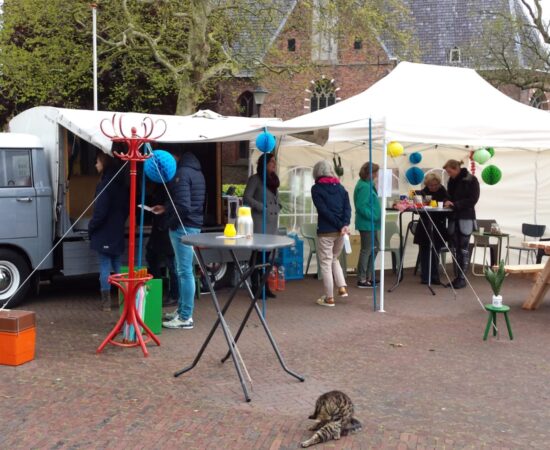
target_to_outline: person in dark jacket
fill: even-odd
[[[334,173],[333,165],[329,161],[323,160],[314,165],[313,172],[315,183],[311,189],[312,199],[318,214],[318,223],[317,227],[318,243],[317,251],[325,290],[325,294],[317,300],[317,304],[331,307],[335,306],[334,295],[334,283],[337,287],[339,296],[344,297],[348,296],[346,283],[342,268],[339,261],[339,256],[344,245],[344,236],[348,234],[351,217],[351,207],[348,194]]]
[[[473,231],[477,228],[475,208],[480,196],[480,188],[479,183],[476,177],[468,172],[466,168],[461,168],[461,162],[456,160],[450,160],[443,166],[450,178],[448,188],[449,200],[445,202],[445,207],[449,207],[453,210],[449,218],[448,233],[450,246],[454,253],[456,277],[447,287],[452,287],[456,289],[462,288],[466,286],[466,282],[465,275],[468,269],[470,260],[469,245],[470,237]]]
[[[440,253],[446,239],[447,232],[446,225],[446,214],[439,212],[434,213],[426,212],[421,212],[414,236],[414,243],[419,245],[419,251],[421,270],[421,284],[428,284],[429,280],[430,262],[430,249],[432,249],[431,272],[431,284],[440,285],[439,266]],[[447,191],[441,183],[441,178],[437,173],[431,172],[425,175],[424,181],[425,187],[420,191],[423,197],[430,196],[432,200],[443,203],[449,199]],[[429,230],[433,227],[431,237]]]
[[[121,261],[120,257],[125,247],[125,225],[129,210],[128,197],[128,191],[125,185],[123,176],[119,174],[117,179],[113,179],[120,166],[119,161],[102,152],[98,154],[95,167],[101,177],[96,189],[94,211],[88,226],[90,242],[90,248],[98,252],[100,265],[100,278],[101,306],[104,311],[111,311],[111,290],[108,278],[112,269],[114,273],[120,273]]]
[[[247,183],[243,196],[244,204],[251,207],[254,227],[254,233],[263,233],[264,188],[263,190],[264,165],[267,164],[265,168],[266,174],[266,215],[265,234],[277,234],[279,212],[281,208],[278,196],[278,189],[281,184],[276,172],[276,161],[273,153],[262,154],[258,160],[257,167],[257,173],[250,177]],[[251,277],[253,293],[256,293],[259,283],[260,271],[255,271]],[[271,298],[277,297],[269,288],[267,284],[265,286],[266,297]],[[266,252],[266,261],[269,261],[270,252]],[[255,263],[251,260],[251,264]]]
[[[171,243],[165,214],[153,214],[151,228],[151,233],[146,246],[146,260],[149,271],[155,278],[163,280],[163,292],[167,292],[166,299],[162,306],[168,306],[177,305],[179,297],[179,284],[175,266],[175,261],[174,250]],[[167,199],[165,187],[160,184],[156,184],[150,200],[151,204],[163,204]],[[168,271],[168,278],[167,280],[163,271],[164,266]]]
[[[204,209],[206,193],[206,185],[199,161],[192,152],[179,152],[174,154],[177,164],[177,169],[174,177],[168,184],[170,198],[162,205],[155,205],[151,210],[157,214],[165,214],[170,238],[175,255],[179,286],[179,296],[178,307],[176,311],[165,316],[163,326],[167,328],[190,329],[194,327],[193,317],[195,289],[193,254],[193,248],[180,242],[181,237],[192,234],[200,233],[204,218]]]

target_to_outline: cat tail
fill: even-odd
[[[312,420],[317,420],[320,409],[321,403],[318,398],[318,400],[316,401],[314,413],[308,417]]]
[[[349,422],[342,431],[342,435],[344,436],[350,434],[355,433],[361,430],[362,429],[362,425],[360,421],[355,418],[352,417]]]

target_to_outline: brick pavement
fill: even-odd
[[[215,318],[209,296],[202,296],[195,314],[195,330],[165,330],[161,336],[161,347],[150,346],[150,356],[144,359],[138,349],[121,349],[110,346],[100,356],[93,353],[116,319],[116,313],[99,312],[94,294],[95,280],[68,281],[46,288],[39,298],[31,299],[24,307],[38,312],[37,360],[17,368],[0,366],[0,449],[28,448],[65,449],[88,448],[285,449],[297,448],[299,442],[309,436],[307,418],[318,395],[330,389],[342,389],[352,397],[364,431],[317,448],[354,449],[548,448],[550,440],[548,401],[550,390],[546,381],[550,368],[547,325],[550,318],[550,300],[535,312],[522,311],[520,305],[529,288],[528,281],[508,279],[503,289],[504,301],[512,306],[511,319],[516,339],[510,343],[504,330],[500,340],[481,341],[486,317],[469,290],[461,290],[455,300],[449,291],[439,287],[434,298],[410,276],[402,287],[387,296],[386,313],[372,312],[372,291],[350,288],[351,295],[332,309],[319,307],[313,303],[322,286],[315,280],[288,283],[288,289],[268,305],[268,319],[289,367],[307,377],[304,384],[283,373],[256,319],[246,328],[239,346],[253,381],[252,402],[246,404],[231,361],[222,366],[219,361],[224,352],[225,340],[218,332],[197,368],[175,380],[171,374],[190,362]],[[234,325],[242,315],[247,302],[238,298],[228,318]],[[472,280],[481,297],[490,300],[489,287],[481,278]]]

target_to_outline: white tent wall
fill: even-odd
[[[512,234],[510,240],[513,245],[522,241],[521,223],[536,223],[550,225],[550,177],[544,174],[550,173],[550,152],[536,152],[525,150],[497,149],[494,158],[484,165],[476,165],[476,175],[480,181],[481,195],[476,210],[478,219],[496,219],[504,232]],[[361,165],[368,160],[369,155],[368,144],[350,142],[346,143],[330,144],[322,147],[293,139],[284,138],[277,154],[278,168],[282,185],[288,184],[288,176],[295,167],[305,168],[310,167],[323,158],[331,161],[334,156],[340,157],[344,168],[342,183],[349,192],[353,210],[353,191],[358,179]],[[431,169],[440,169],[448,159],[456,159],[464,161],[464,166],[470,169],[469,156],[470,148],[460,147],[453,148],[432,145],[412,144],[405,146],[405,155],[395,158],[388,158],[388,168],[394,169],[394,175],[399,175],[399,193],[407,193],[409,189],[418,189],[422,186],[412,186],[406,181],[405,172],[412,166],[407,156],[418,150],[423,156],[421,163],[417,165],[425,172]],[[491,186],[484,183],[481,178],[481,171],[489,164],[497,165],[504,175],[498,184]],[[410,238],[406,251],[405,267],[411,267],[415,264],[417,251]],[[382,167],[383,159],[380,144],[374,144],[373,161]],[[405,213],[404,230],[411,215]],[[386,269],[391,268],[391,260],[385,263]],[[392,214],[387,220],[394,220],[396,216]],[[255,152],[254,162],[259,155]],[[516,260],[513,253],[512,261]]]

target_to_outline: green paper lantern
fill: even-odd
[[[495,153],[495,152],[494,148],[490,147],[487,147],[486,150],[490,153],[491,157],[494,157]]]
[[[486,163],[491,157],[491,155],[489,151],[484,148],[475,151],[473,157],[474,161],[482,165]]]
[[[495,185],[501,180],[502,176],[502,172],[497,166],[493,165],[489,165],[483,169],[481,176],[484,182],[489,185]]]

